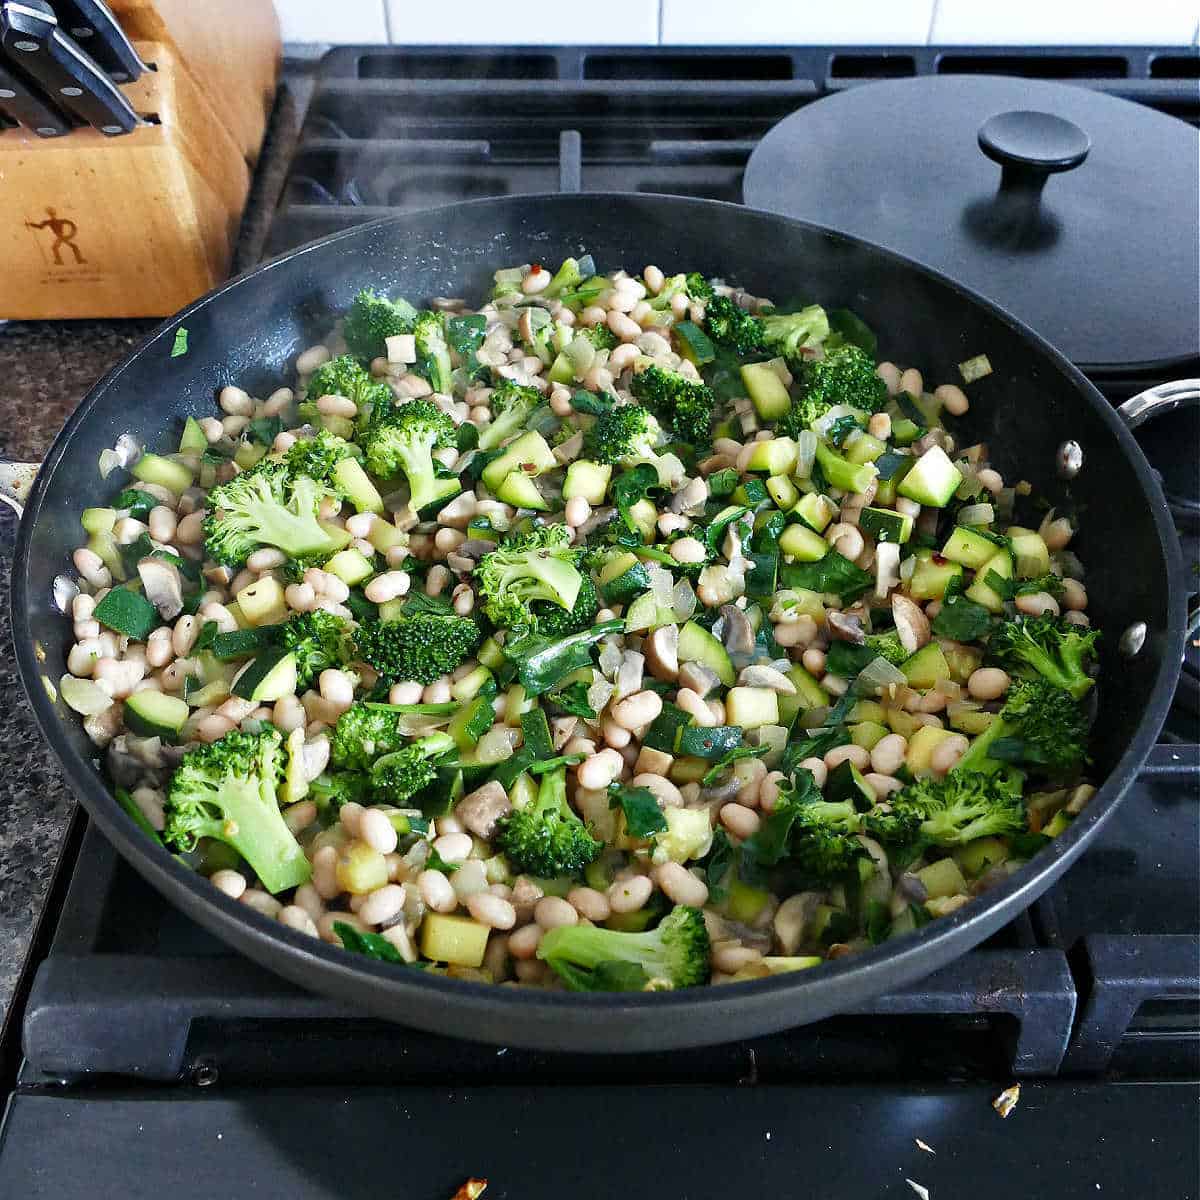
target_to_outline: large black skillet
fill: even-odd
[[[39,721],[86,809],[124,856],[176,906],[250,957],[295,982],[417,1028],[497,1043],[572,1051],[636,1051],[711,1043],[758,1035],[823,1017],[925,975],[979,942],[1031,903],[1081,853],[1127,790],[1167,711],[1180,659],[1185,616],[1175,537],[1159,485],[1123,422],[1091,385],[1036,333],[955,283],[882,249],[802,223],[721,203],[665,197],[604,194],[536,196],[487,200],[405,215],[353,229],[291,252],[214,292],[165,324],[93,389],[57,437],[32,487],[19,532],[13,576],[13,621],[20,674]],[[96,468],[100,452],[128,430],[152,448],[170,448],[184,415],[210,412],[218,389],[233,381],[262,396],[286,379],[296,352],[322,337],[359,288],[370,283],[418,300],[437,294],[481,298],[496,266],[538,261],[550,264],[586,249],[605,270],[649,264],[721,275],[776,300],[803,298],[853,309],[879,334],[881,357],[920,366],[929,381],[953,381],[959,361],[986,352],[995,373],[970,389],[974,404],[960,436],[986,440],[1005,478],[1031,480],[1039,496],[1062,502],[1068,490],[1084,521],[1075,546],[1087,566],[1092,619],[1105,629],[1093,773],[1104,785],[1068,832],[1005,883],[948,917],[861,955],[806,972],[735,986],[659,994],[580,995],[478,985],[375,963],[305,937],[230,901],[143,836],[110,796],[78,718],[50,698],[43,681],[61,675],[71,629],[51,599],[53,583],[80,541],[79,512],[109,500],[117,480],[102,481]],[[1068,485],[1055,465],[1067,440],[1082,448],[1082,468]],[[176,330],[188,329],[187,355],[170,356]]]

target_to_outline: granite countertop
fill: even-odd
[[[37,726],[18,677],[12,647],[9,589],[17,521],[10,508],[0,503],[0,1030],[4,1026],[55,871],[76,805]],[[127,355],[159,321],[147,319],[0,323],[0,460],[37,462],[43,457],[63,423],[96,381]],[[307,101],[314,62],[285,61],[283,81],[247,208],[234,261],[235,272],[257,263]]]

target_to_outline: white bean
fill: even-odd
[[[864,776],[865,781],[871,786],[877,800],[883,800],[891,793],[902,789],[904,785],[901,781],[886,774],[871,772]]]
[[[274,547],[264,547],[250,554],[246,561],[246,567],[253,572],[262,573],[283,565],[287,560],[286,555],[280,550]]]
[[[1038,592],[1030,594],[1018,595],[1014,601],[1016,609],[1026,615],[1037,617],[1048,612],[1057,617],[1061,612],[1058,603],[1053,596],[1046,592]]]
[[[152,631],[147,640],[146,647],[146,662],[149,667],[156,669],[163,667],[174,657],[172,646],[172,630],[165,625]]]
[[[614,749],[605,749],[593,755],[580,763],[577,772],[577,781],[580,787],[590,790],[604,790],[618,777],[624,764],[620,755]]]
[[[239,901],[268,918],[276,919],[281,912],[283,907],[279,901],[266,892],[256,888],[246,889]]]
[[[709,727],[720,724],[701,696],[695,690],[688,688],[679,688],[676,697],[676,705],[694,718],[698,726]]]
[[[369,925],[379,925],[392,920],[400,914],[403,909],[406,897],[405,889],[400,885],[389,883],[368,894],[361,906],[358,913],[360,920]]]
[[[307,722],[307,718],[301,701],[294,695],[288,695],[283,697],[275,703],[271,720],[276,727],[285,733],[304,728]]]
[[[295,364],[297,375],[310,375],[321,366],[330,360],[332,356],[330,351],[324,344],[319,344],[309,347],[298,355]]]
[[[537,294],[545,290],[550,284],[552,277],[551,273],[546,269],[535,263],[522,279],[521,288],[522,292],[527,295]]]
[[[894,396],[900,391],[901,372],[895,364],[886,361],[879,364],[876,369],[876,374],[885,382],[889,395]]]
[[[936,745],[933,750],[930,759],[930,766],[936,774],[944,774],[950,771],[965,754],[969,745],[968,739],[964,736],[959,734],[953,734]]]
[[[1075,579],[1064,579],[1063,587],[1062,607],[1069,611],[1084,611],[1088,605],[1088,597],[1084,586]]]
[[[739,803],[729,803],[722,806],[719,813],[720,820],[727,830],[735,836],[744,839],[749,837],[757,831],[761,823],[761,819],[754,810]]]
[[[581,526],[591,517],[591,505],[584,497],[576,496],[569,500],[565,507],[564,518],[567,525],[573,527]]]
[[[150,510],[147,520],[150,536],[155,540],[161,543],[169,543],[174,539],[178,523],[175,512],[170,508],[164,505],[158,505]]]
[[[907,739],[901,735],[893,733],[886,735],[877,742],[870,752],[870,765],[874,771],[883,775],[893,775],[904,762],[907,749]]]
[[[922,373],[914,368],[909,368],[903,372],[900,378],[900,390],[911,396],[921,396],[924,388]]]
[[[572,926],[578,923],[578,914],[572,905],[562,897],[545,896],[534,905],[534,920],[544,930],[565,926]]]
[[[977,473],[977,481],[985,490],[994,495],[1000,491],[1004,485],[1002,476],[996,471],[989,468],[985,468]]]
[[[111,573],[98,554],[85,547],[81,547],[73,553],[73,562],[82,577],[91,585],[98,588],[105,588],[111,586],[112,580]]]
[[[182,657],[187,655],[192,648],[198,636],[200,628],[200,623],[193,615],[185,615],[178,620],[172,632],[172,648],[176,656]]]
[[[658,295],[661,291],[665,282],[664,272],[655,265],[647,265],[644,269],[642,275],[646,286],[651,294]]]
[[[231,385],[223,388],[219,394],[218,401],[221,408],[226,414],[250,416],[253,412],[253,400],[245,390],[235,386]]]
[[[678,562],[684,564],[692,564],[704,561],[707,556],[707,552],[702,542],[693,537],[684,537],[670,544],[669,551],[672,557]]]
[[[813,776],[817,788],[823,788],[828,776],[828,769],[823,760],[815,757],[811,757],[801,761],[800,766],[809,771]]]
[[[433,841],[433,847],[446,863],[460,863],[467,859],[472,850],[473,844],[471,836],[464,832],[444,832]],[[438,823],[439,829],[445,829],[445,820]]]
[[[397,833],[385,813],[377,808],[368,808],[362,814],[359,821],[359,837],[373,849],[382,854],[389,854],[396,850],[398,839]]]
[[[624,728],[633,731],[644,727],[652,722],[660,715],[663,705],[662,698],[655,692],[647,689],[633,694],[619,701],[610,711],[615,723]]]
[[[399,570],[382,573],[370,581],[364,589],[364,594],[372,603],[381,604],[407,594],[411,585],[411,578],[407,572]]]
[[[656,867],[653,873],[654,879],[660,889],[673,903],[698,907],[702,906],[708,901],[709,891],[705,883],[679,863],[667,862]]]
[[[493,929],[504,930],[512,929],[516,922],[516,912],[512,904],[507,900],[487,892],[477,892],[467,898],[466,906],[473,919]]]
[[[616,913],[627,913],[636,911],[642,908],[650,898],[653,891],[653,884],[649,877],[637,875],[626,879],[614,882],[607,891],[607,897],[612,911]]]
[[[652,773],[644,773],[634,776],[630,785],[636,788],[647,788],[662,807],[681,807],[684,803],[683,796],[678,787],[668,779],[661,775]]]
[[[937,387],[934,392],[934,397],[941,402],[946,411],[953,416],[962,416],[969,410],[969,400],[961,388],[953,384],[944,384]]]
[[[389,691],[389,704],[408,705],[420,703],[423,691],[422,684],[415,682],[410,681],[394,684]]]
[[[979,668],[970,675],[967,682],[967,690],[973,698],[984,701],[995,700],[1005,694],[1011,683],[1009,675],[999,668]]]
[[[277,918],[279,922],[290,928],[314,937],[320,937],[315,923],[310,915],[302,907],[293,904],[285,907],[280,910]]]
[[[828,752],[824,757],[824,763],[828,770],[832,770],[844,762],[849,761],[859,770],[865,770],[870,763],[870,754],[865,748],[851,744],[836,747]]]
[[[442,872],[434,870],[423,870],[418,877],[417,884],[421,897],[429,908],[436,912],[445,913],[452,912],[458,905],[457,897],[451,884]]]
[[[354,401],[346,397],[335,395],[322,395],[316,402],[317,411],[323,415],[353,418],[358,414],[358,408]]]
[[[582,917],[596,924],[607,919],[612,911],[607,895],[591,887],[577,887],[568,892],[566,899]]]
[[[354,682],[348,674],[338,669],[329,668],[319,673],[318,686],[321,696],[329,702],[349,708],[354,698]]]
[[[210,882],[226,895],[235,900],[240,899],[247,889],[247,881],[241,873],[235,870],[227,869],[222,869],[213,873],[209,878]]]
[[[860,531],[854,526],[843,522],[835,525],[827,531],[826,540],[839,554],[852,561],[856,559],[862,554],[865,547],[865,540]]]
[[[617,309],[613,309],[607,314],[606,323],[611,331],[624,342],[633,342],[642,332],[641,326],[633,319]]]
[[[508,947],[510,955],[520,963],[533,959],[543,933],[542,927],[535,923],[530,923],[515,931],[508,939]]]

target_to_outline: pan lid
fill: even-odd
[[[1037,330],[1079,366],[1108,374],[1132,367],[1165,369],[1200,352],[1200,198],[1200,133],[1182,121],[1147,107],[1083,88],[1020,78],[940,76],[859,85],[808,105],[776,125],[755,148],[744,176],[744,197],[747,205],[808,220],[872,241],[937,268],[991,299]]]

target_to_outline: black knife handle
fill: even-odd
[[[41,137],[49,138],[62,136],[70,131],[71,125],[67,117],[22,79],[9,69],[4,61],[0,59],[0,109],[7,117]]]
[[[115,82],[122,83],[135,81],[148,69],[115,17],[105,0],[53,0],[53,7],[58,19],[60,28],[86,51]]]
[[[120,91],[92,58],[59,29],[52,8],[42,0],[6,0],[0,7],[0,43],[6,54],[47,91],[55,101],[107,135],[127,134],[140,124],[139,118]]]

